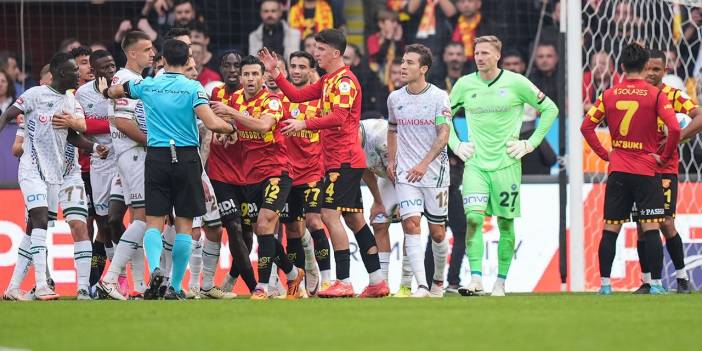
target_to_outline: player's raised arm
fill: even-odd
[[[583,136],[588,144],[597,155],[602,159],[609,162],[609,153],[602,145],[596,134],[595,129],[602,121],[605,117],[605,112],[604,105],[602,101],[602,96],[600,95],[594,105],[590,108],[583,121],[580,129]]]
[[[661,162],[665,164],[669,161],[677,149],[677,145],[680,140],[681,131],[674,112],[672,105],[665,94],[659,94],[657,98],[656,108],[658,114],[665,124],[668,130],[668,134],[665,146],[661,155]]]
[[[265,47],[259,51],[258,56],[263,63],[267,70],[275,80],[278,86],[289,100],[293,102],[304,102],[318,99],[322,97],[322,78],[315,83],[299,89],[287,80],[277,67],[278,61],[275,53],[272,53]]]

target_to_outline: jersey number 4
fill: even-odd
[[[620,124],[619,129],[619,134],[622,136],[627,136],[630,128],[631,121],[639,107],[638,101],[628,100],[620,100],[622,101],[617,101],[615,106],[617,110],[624,111],[626,112]]]

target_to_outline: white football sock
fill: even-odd
[[[656,285],[661,286],[662,284],[662,280],[660,279],[653,279],[651,285]]]
[[[321,281],[324,283],[329,283],[331,279],[331,270],[322,270],[324,271],[320,271],[321,275]]]
[[[381,269],[376,270],[376,271],[369,273],[369,285],[374,285],[380,283],[384,280],[385,280],[384,277],[383,273]]]
[[[202,262],[203,266],[202,273],[203,271],[202,290],[210,290],[214,285],[214,278],[219,260],[219,258],[221,247],[221,242],[213,242],[205,238],[204,240],[204,244],[202,248]]]
[[[609,286],[610,284],[610,278],[608,278],[602,277],[601,280],[601,285],[604,286]]]
[[[89,282],[92,258],[92,244],[90,240],[83,240],[85,241],[74,242],[74,259],[77,275],[77,282],[78,290],[85,289],[83,290],[89,291]]]
[[[427,287],[426,277],[424,265],[424,249],[421,244],[421,236],[418,234],[405,234],[405,247],[406,255],[409,259],[410,265],[419,286]]]
[[[651,273],[643,273],[642,275],[642,279],[644,284],[650,284],[651,282]]]
[[[406,287],[411,287],[412,281],[412,270],[409,259],[407,255],[408,254],[404,254],[402,262],[402,269],[401,284],[399,285]]]
[[[301,239],[302,244],[305,257],[306,269],[310,269],[310,268],[314,267],[314,263],[316,262],[316,258],[314,252],[314,244],[310,232],[306,229]]]
[[[105,248],[107,259],[111,261],[113,260],[115,249],[116,244],[113,243],[113,246],[108,248],[108,247]]]
[[[200,285],[200,273],[202,272],[203,264],[202,250],[202,246],[199,240],[192,240],[192,251],[189,262],[190,270],[189,281],[187,285],[190,289],[191,287],[199,289]]]
[[[15,265],[10,283],[7,290],[18,289],[23,281],[28,271],[30,265],[32,261],[31,244],[31,236],[27,235],[24,235],[20,243],[18,252],[18,256],[17,261]]]
[[[443,282],[444,280],[445,267],[446,267],[449,248],[448,241],[446,237],[443,238],[445,239],[438,243],[434,241],[430,238],[432,246],[434,264],[435,272],[434,270],[433,280]]]
[[[676,278],[679,279],[688,279],[688,277],[685,269],[680,269],[682,270],[676,270]]]
[[[127,264],[132,258],[138,247],[143,245],[143,239],[146,228],[146,223],[142,221],[134,220],[125,231],[115,249],[115,254],[107,272],[103,280],[108,283],[116,283],[119,275],[124,271]]]
[[[170,225],[166,227],[163,233],[163,245],[164,249],[161,256],[161,261],[160,266],[162,272],[166,278],[170,278],[172,265],[172,251],[176,233],[174,226]]]
[[[378,255],[379,256],[380,268],[384,279],[386,280],[388,279],[389,265],[390,256],[390,252],[379,252]]]
[[[46,241],[47,231],[44,229],[33,229],[31,233],[31,245],[32,259],[35,269],[35,282],[37,289],[47,286],[47,254]]]
[[[132,277],[133,279],[134,289],[136,292],[143,293],[147,287],[144,280],[145,268],[145,253],[142,244],[134,252],[131,261]]]

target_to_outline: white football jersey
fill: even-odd
[[[134,121],[142,132],[146,133],[146,115],[142,101],[132,99],[122,98],[114,100],[114,102],[109,104],[109,108],[108,115],[117,118],[126,118]],[[110,126],[115,154],[118,158],[124,152],[134,147],[141,146],[137,142],[131,139],[126,135],[118,130],[114,125],[113,121],[110,121]],[[119,84],[134,80],[139,81],[143,79],[141,75],[126,68],[121,68],[115,75],[112,81],[112,85]]]
[[[39,173],[43,180],[50,184],[62,184],[63,175],[72,170],[77,164],[77,157],[75,162],[65,163],[68,129],[55,129],[52,125],[52,120],[54,115],[63,111],[71,113],[77,118],[84,118],[82,107],[75,99],[74,90],[70,90],[63,94],[46,85],[31,88],[26,91],[15,101],[14,106],[23,112],[25,119],[25,136],[23,146],[24,153],[20,159],[21,169],[34,169]]]
[[[429,83],[427,88],[419,94],[411,94],[405,86],[391,93],[387,100],[389,117],[388,122],[397,126],[397,166],[396,170],[397,182],[410,184],[419,187],[431,187],[440,188],[449,186],[450,181],[448,155],[446,147],[442,149],[440,153],[430,164],[425,175],[419,183],[409,183],[407,176],[408,171],[419,163],[428,153],[437,137],[436,122],[437,116],[441,116],[450,122],[451,114],[451,108],[448,93]]]
[[[111,104],[110,100],[105,98],[97,89],[95,85],[95,80],[83,84],[76,92],[76,98],[84,110],[86,120],[96,119],[97,120],[108,120],[109,114],[109,107]],[[97,143],[104,145],[109,148],[109,153],[107,159],[102,159],[94,153],[91,154],[90,165],[92,171],[100,173],[110,172],[116,165],[116,156],[112,144],[112,138],[110,133],[100,134],[86,135],[87,138]]]
[[[362,137],[362,144],[366,158],[367,169],[374,173],[378,177],[387,178],[387,159],[388,155],[387,138],[388,122],[383,119],[369,119],[360,121],[360,126]]]

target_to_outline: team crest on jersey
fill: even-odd
[[[112,84],[116,84],[118,83],[120,78],[116,76],[113,76],[112,80]]]
[[[270,178],[269,180],[269,183],[273,186],[277,186],[279,182],[280,178],[276,178],[278,177],[274,178]]]
[[[662,179],[662,186],[665,188],[669,188],[671,184],[671,179]]]
[[[339,91],[342,93],[346,93],[350,92],[351,88],[351,85],[347,82],[341,82],[339,85]]]
[[[49,116],[47,115],[41,114],[40,113],[39,118],[40,123],[45,124],[48,122],[49,118]]]
[[[271,99],[268,105],[269,109],[276,111],[280,108],[280,102],[276,99]]]
[[[295,108],[291,113],[292,117],[295,118],[300,114],[300,110],[297,108]]]
[[[93,108],[94,105],[91,103],[90,103],[86,106],[89,108]]]
[[[336,172],[332,172],[329,174],[329,178],[332,183],[335,182],[338,178],[340,174],[341,173]]]
[[[317,186],[317,182],[316,181],[314,182],[310,182],[307,184],[309,188],[315,188]]]
[[[54,104],[50,102],[49,104],[48,102],[48,107],[51,107],[49,108],[53,107]]]
[[[503,88],[502,88],[498,90],[498,94],[503,97],[507,95],[507,91]]]

